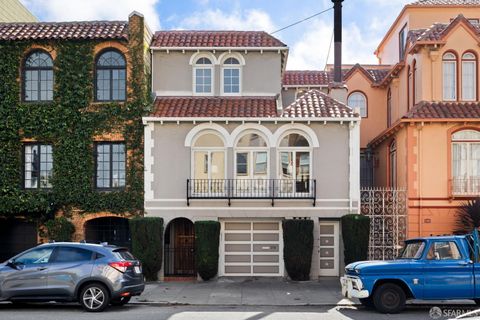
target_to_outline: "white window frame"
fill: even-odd
[[[464,132],[473,131],[477,133],[475,134],[480,134],[478,131],[471,129],[464,129],[456,132],[452,134],[451,161],[451,169],[452,185],[455,178],[468,181],[472,181],[477,178],[471,174],[473,165],[471,155],[471,149],[473,144],[480,144],[480,138],[465,138],[455,137],[455,135]],[[467,157],[466,162],[466,176],[455,176],[455,165],[454,167],[455,160],[455,156],[454,145],[465,145]],[[452,190],[453,195],[470,195],[478,193],[480,187],[477,183],[473,182],[477,187],[473,187],[469,182],[465,190],[458,191]]]
[[[362,110],[363,109],[359,108],[360,116],[363,118],[367,118],[368,116],[368,100],[366,95],[362,92],[358,91],[354,91],[348,95],[347,102],[348,106],[352,108],[358,108],[355,106],[350,106],[349,101],[352,96],[359,95],[363,97],[365,101],[364,115],[363,113],[362,115]]]
[[[458,59],[456,55],[454,53],[450,52],[446,52],[442,57],[442,97],[444,101],[457,101],[458,95],[458,78],[457,80],[458,74],[458,67],[457,62],[458,64]],[[454,68],[454,76],[453,74],[454,82],[454,98],[450,98],[446,97],[446,92],[445,87],[446,83],[445,70],[445,66],[448,64],[453,64]],[[445,56],[448,55],[453,55],[455,58],[455,60],[451,59],[446,59]]]
[[[291,130],[293,131],[288,131],[281,135],[277,143],[277,177],[281,180],[285,180],[282,176],[281,153],[284,152],[293,152],[294,158],[292,159],[296,159],[296,152],[309,152],[309,180],[313,182],[313,175],[314,177],[313,168],[313,151],[312,142],[308,135],[304,132],[296,130]],[[280,147],[280,144],[283,139],[290,134],[297,134],[301,135],[306,139],[309,144],[309,147]],[[279,194],[296,194],[305,195],[310,194],[312,189],[315,186],[309,185],[310,189],[307,193],[303,192],[296,192],[296,187],[290,192],[283,192],[279,191]],[[291,180],[296,181],[297,176],[296,167],[294,165],[295,174]]]
[[[223,180],[227,181],[227,155],[226,151],[225,142],[222,136],[216,132],[212,130],[205,130],[198,133],[192,142],[191,153],[191,168],[190,175],[193,182],[195,179],[195,152],[206,152],[208,155],[208,169],[207,176],[208,174],[207,180],[212,180],[211,175],[212,174],[211,167],[211,154],[214,152],[222,152],[224,160],[224,176]],[[223,142],[224,146],[222,147],[196,147],[195,144],[198,139],[202,136],[207,134],[212,134],[216,136]],[[192,194],[200,195],[204,193],[195,192],[192,188]],[[210,185],[209,188],[210,191]]]
[[[235,53],[229,54],[224,54],[219,57],[219,61],[221,62],[221,69],[220,78],[221,85],[220,92],[222,96],[241,96],[243,91],[243,85],[242,87],[243,77],[243,66],[245,65],[245,61],[243,57],[239,54]],[[235,69],[239,70],[239,93],[226,93],[224,90],[224,69]],[[229,58],[235,58],[239,63],[238,65],[225,65],[225,61]]]
[[[462,93],[461,91],[463,101],[476,101],[477,97],[477,73],[478,75],[477,68],[477,61],[476,57],[473,53],[469,52],[465,52],[462,56],[461,67],[462,65],[462,71],[461,69],[462,75]],[[465,64],[471,64],[469,63],[473,63],[473,72],[474,70],[473,79],[473,98],[469,99],[465,98],[465,90],[464,85],[465,81],[464,74],[464,68]],[[469,58],[465,58],[466,55],[472,55],[473,59]]]
[[[213,96],[215,91],[215,68],[216,60],[214,56],[210,54],[206,53],[199,53],[201,54],[196,54],[192,57],[190,62],[192,66],[192,92],[194,96]],[[211,92],[196,92],[196,72],[201,69],[206,70],[211,70]],[[198,60],[202,58],[206,58],[210,60],[211,65],[197,64]]]

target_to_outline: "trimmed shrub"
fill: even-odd
[[[129,221],[130,230],[132,242],[132,253],[141,261],[144,274],[147,280],[154,281],[158,280],[158,273],[160,270],[162,265],[163,251],[163,219],[156,217],[137,217]]]
[[[49,240],[53,240],[59,242],[67,242],[72,240],[72,236],[75,230],[73,223],[63,216],[49,220],[45,224],[45,235]]]
[[[220,223],[216,221],[196,221],[194,225],[195,227],[195,243],[196,265],[197,272],[204,281],[208,280],[216,276],[218,272],[219,250]]]
[[[301,281],[309,280],[311,265],[313,245],[313,230],[314,224],[312,220],[298,220],[284,220],[283,222],[284,258],[285,266],[289,276],[292,280]]]
[[[368,260],[368,251],[370,227],[370,218],[366,216],[358,214],[349,214],[341,217],[342,230],[342,234],[344,246],[344,261],[346,265],[356,261]]]

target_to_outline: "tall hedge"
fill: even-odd
[[[218,272],[219,250],[220,223],[216,221],[196,221],[194,225],[195,227],[195,242],[196,264],[196,268],[198,273],[203,280],[208,280],[216,276]]]
[[[155,281],[158,280],[158,273],[160,270],[162,265],[163,251],[163,219],[156,217],[138,217],[133,219],[129,220],[132,243],[132,253],[141,261],[145,277],[149,280]]]
[[[357,214],[350,214],[342,217],[341,221],[342,227],[342,234],[344,246],[344,260],[346,265],[355,261],[368,260],[368,251],[370,227],[370,218],[366,216]]]
[[[283,220],[283,227],[284,249],[284,258],[285,266],[289,276],[292,280],[301,281],[309,280],[311,265],[313,246],[313,228],[314,224],[312,220]]]
[[[67,241],[72,241],[72,236],[75,230],[74,225],[66,217],[60,217],[49,220],[45,223],[45,235],[48,239],[60,242]]]

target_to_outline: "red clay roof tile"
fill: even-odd
[[[415,6],[440,6],[444,5],[449,6],[455,5],[462,6],[479,6],[480,4],[478,0],[421,0],[410,3],[410,5]]]
[[[422,101],[413,107],[403,118],[406,119],[457,119],[480,118],[480,102],[428,102]]]
[[[152,42],[152,47],[190,47],[194,48],[199,47],[282,47],[287,47],[283,42],[263,31],[190,31],[172,30],[170,31],[157,31],[154,36]]]
[[[327,86],[333,79],[333,73],[325,71],[303,70],[288,70],[284,72],[283,81],[283,86]]]

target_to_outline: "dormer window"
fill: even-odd
[[[241,65],[238,59],[233,57],[229,57],[223,62],[222,75],[222,93],[225,95],[235,95],[240,94],[241,90]]]
[[[194,71],[194,83],[193,85],[195,95],[213,95],[213,63],[211,59],[207,57],[200,57],[195,61],[193,69]]]

